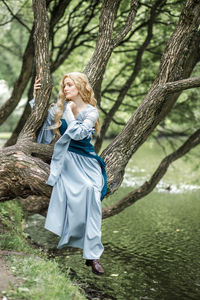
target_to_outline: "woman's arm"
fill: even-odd
[[[94,127],[96,123],[99,116],[99,114],[98,110],[94,107],[89,110],[85,117],[83,121],[78,120],[75,118],[71,108],[70,105],[67,105],[62,117],[63,118],[64,118],[68,125],[67,130],[67,132],[70,138],[74,140],[81,140],[87,137],[87,138],[91,137],[91,136],[95,131]]]
[[[37,135],[37,139],[36,139],[38,143],[49,144],[50,144],[53,139],[54,135],[54,133],[52,129],[47,129],[48,127],[53,125],[55,121],[56,112],[57,106],[55,103],[53,106],[52,104],[48,110],[47,116],[44,122],[43,123],[42,127],[41,127],[39,132]],[[34,106],[35,99],[32,99],[29,103],[32,109]]]

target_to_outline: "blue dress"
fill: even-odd
[[[59,249],[67,246],[79,248],[83,249],[83,259],[99,259],[104,250],[104,247],[101,241],[101,231],[102,211],[101,202],[106,193],[107,187],[107,183],[105,169],[105,162],[95,152],[93,147],[89,142],[95,130],[93,126],[96,122],[98,115],[98,110],[89,103],[83,111],[75,118],[69,110],[62,120],[62,125],[60,129],[61,136],[54,146],[54,151],[51,162],[50,169],[50,174],[47,183],[53,187],[45,223],[45,228],[61,237],[57,247]],[[46,129],[54,123],[55,117],[56,106],[49,108],[47,117],[37,137],[37,142],[44,143],[51,143],[53,136],[53,131]],[[33,100],[29,103],[33,107]],[[66,107],[65,102],[64,111]]]

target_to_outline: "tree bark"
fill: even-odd
[[[35,47],[36,65],[36,72],[37,76],[41,78],[41,89],[37,93],[33,110],[22,130],[18,138],[18,143],[24,142],[24,140],[28,139],[35,140],[35,132],[39,129],[42,124],[45,114],[46,116],[50,95],[51,95],[52,83],[50,70],[49,49],[48,51],[49,43],[49,25],[48,16],[46,8],[46,1],[33,0],[33,5],[34,19],[35,23],[34,25],[35,29],[34,36]]]
[[[129,14],[127,18],[127,21],[125,25],[122,29],[120,33],[114,38],[113,37],[114,32],[113,31],[115,18],[116,18],[117,11],[119,7],[120,1],[106,0],[102,0],[102,6],[99,26],[99,30],[96,47],[94,52],[87,66],[84,71],[87,75],[92,86],[95,86],[96,82],[100,80],[105,71],[106,66],[114,48],[120,43],[131,28],[133,22],[136,15],[138,4],[138,0],[131,0],[131,4]]]
[[[144,41],[140,47],[139,48],[136,55],[135,62],[132,72],[120,90],[117,98],[114,104],[106,115],[104,119],[103,123],[101,127],[100,134],[96,139],[95,144],[95,151],[98,153],[100,150],[104,139],[110,124],[115,114],[118,110],[122,103],[127,93],[137,76],[139,72],[141,67],[142,57],[153,36],[153,27],[156,16],[157,15],[156,11],[160,5],[164,5],[163,0],[157,0],[153,6],[152,7],[150,13],[150,17],[148,21],[147,22],[148,27],[147,31],[147,35]]]
[[[38,213],[43,214],[48,206],[49,202],[49,197],[44,196],[40,196],[32,195],[26,198],[18,197],[18,200],[19,202],[22,206],[24,210],[32,214],[34,213]]]
[[[21,197],[25,198],[30,195],[34,195],[43,196],[49,197],[51,192],[51,187],[45,184],[47,180],[49,171],[49,166],[39,158],[34,157],[30,155],[29,151],[31,144],[26,143],[24,144],[22,143],[16,146],[8,147],[1,150],[0,155],[1,168],[0,169],[0,200],[5,201],[13,199],[20,195]]]

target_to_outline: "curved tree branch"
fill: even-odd
[[[27,32],[31,32],[31,29],[16,15],[18,14],[14,14],[8,5],[5,0],[2,0],[2,1],[10,13],[13,18],[15,19],[23,26],[29,31]]]
[[[157,0],[153,6],[150,12],[150,17],[147,23],[148,25],[146,38],[142,44],[139,48],[137,52],[133,69],[129,77],[124,84],[120,90],[117,98],[114,104],[109,111],[104,119],[103,125],[102,125],[99,137],[98,135],[95,144],[95,151],[98,153],[100,150],[104,139],[108,129],[113,117],[119,108],[123,101],[127,93],[137,76],[140,70],[142,61],[142,57],[146,48],[147,48],[153,36],[153,29],[154,21],[157,15],[156,10],[160,4],[164,4],[162,0]]]
[[[111,0],[103,0],[102,3],[101,13],[99,25],[99,29],[97,41],[95,50],[87,66],[84,71],[87,75],[89,79],[92,86],[95,86],[96,82],[100,80],[105,71],[105,68],[112,53],[114,47],[112,35],[113,36],[114,21],[116,17],[120,2]],[[138,0],[134,0],[134,13],[130,12],[128,22],[129,26],[126,26],[126,30],[125,27],[122,35],[121,33],[121,38],[125,36],[125,32],[127,34],[130,29],[131,22],[133,22],[135,15],[135,11],[137,6]],[[117,40],[116,45],[117,47]],[[119,36],[118,39],[119,42]]]
[[[200,87],[200,77],[192,77],[194,78],[189,78],[172,82],[167,82],[169,83],[164,84],[162,88],[166,91],[167,94],[175,93],[179,92],[183,90],[189,89],[197,87]]]
[[[138,6],[138,1],[136,0],[131,0],[131,3],[129,13],[127,18],[126,23],[122,29],[112,41],[113,47],[114,48],[118,46],[119,44],[124,38],[131,29],[132,27],[133,21],[136,15]]]
[[[103,210],[103,218],[106,218],[114,215],[119,213],[131,205],[151,192],[167,171],[170,164],[174,162],[176,160],[183,156],[200,143],[200,129],[198,129],[194,134],[189,137],[183,145],[169,155],[164,158],[159,165],[156,170],[148,181],[147,181],[141,186],[124,197],[119,201],[115,204],[111,206],[104,209]]]

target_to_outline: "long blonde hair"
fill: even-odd
[[[99,111],[99,108],[97,104],[97,100],[95,99],[93,90],[88,80],[88,78],[85,73],[77,72],[70,72],[72,73],[65,74],[62,79],[61,82],[61,88],[59,93],[59,97],[57,101],[57,107],[56,114],[55,123],[52,127],[54,132],[56,135],[60,136],[59,128],[61,124],[60,120],[63,113],[64,105],[64,101],[66,101],[65,95],[64,92],[64,82],[67,77],[71,79],[74,83],[79,92],[80,95],[84,102],[93,106]],[[98,117],[95,127],[94,125],[97,135],[99,135],[100,129],[100,120]]]

